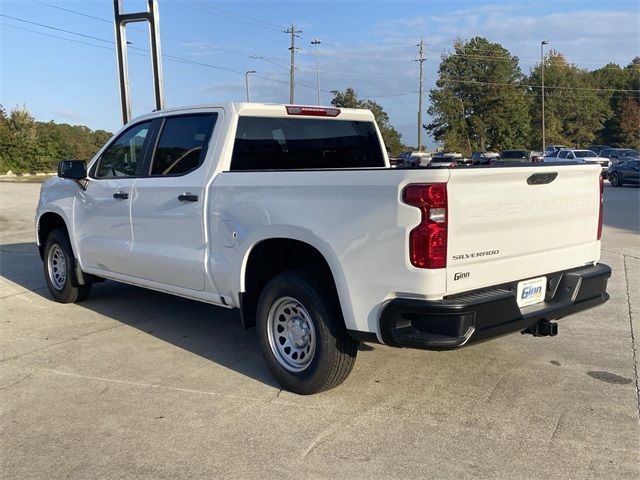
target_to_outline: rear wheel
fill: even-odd
[[[613,172],[609,174],[609,180],[612,186],[614,187],[618,187],[622,186],[622,182],[620,178],[618,173],[614,172]]]
[[[296,270],[279,274],[266,285],[260,297],[257,314],[257,328],[262,352],[270,372],[284,388],[298,394],[311,394],[334,388],[345,380],[351,371],[356,359],[358,343],[351,338],[346,330],[335,292],[317,279],[313,272],[305,270]]]
[[[48,236],[45,244],[44,255],[44,273],[48,289],[56,300],[62,303],[70,303],[79,302],[87,298],[91,289],[91,285],[78,285],[75,270],[75,258],[72,251],[68,235],[65,229],[55,229]]]

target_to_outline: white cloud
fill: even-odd
[[[479,35],[500,44],[520,59],[520,65],[524,73],[539,62],[541,40],[547,40],[550,48],[556,49],[581,68],[596,69],[609,62],[625,65],[640,54],[640,15],[637,9],[628,11],[579,9],[562,13],[545,13],[545,3],[522,3],[515,4],[496,3],[452,12],[445,16],[423,16],[391,19],[374,26],[368,43],[352,44],[326,43],[322,45],[320,58],[321,84],[324,89],[342,89],[352,86],[360,96],[369,96],[380,103],[390,115],[391,121],[401,132],[406,143],[415,144],[417,126],[412,126],[411,121],[416,118],[418,81],[415,45],[422,35],[427,46],[427,60],[425,64],[425,108],[428,104],[428,90],[434,85],[441,54],[452,50],[454,39],[468,39]],[[301,55],[299,81],[315,86],[315,59],[313,51],[309,50]],[[305,97],[312,101],[314,93],[300,90]],[[322,94],[326,100],[331,94]]]
[[[61,118],[68,120],[77,120],[81,118],[81,114],[77,112],[67,109],[53,109],[50,113],[55,116]]]

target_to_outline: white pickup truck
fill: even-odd
[[[43,184],[36,214],[37,240],[50,293],[60,302],[78,302],[87,297],[93,283],[107,278],[238,310],[243,327],[256,327],[264,359],[275,378],[287,389],[304,395],[336,387],[350,374],[361,341],[428,349],[449,349],[515,331],[541,336],[557,334],[555,319],[604,303],[610,268],[599,263],[602,225],[602,184],[599,165],[482,166],[452,169],[391,168],[373,114],[364,110],[238,103],[154,112],[134,120],[114,136],[87,165],[81,161],[61,161],[58,175]]]

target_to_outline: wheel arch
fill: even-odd
[[[64,228],[67,232],[71,241],[70,229],[66,219],[59,212],[51,211],[41,213],[37,221],[37,240],[38,248],[41,259],[44,258],[44,249],[47,238],[52,231],[58,228]],[[77,259],[77,256],[73,242],[70,241],[72,249]]]
[[[348,326],[350,313],[347,294],[342,295],[345,284],[343,274],[340,268],[336,266],[337,259],[333,258],[331,254],[325,251],[306,239],[295,238],[287,236],[279,236],[263,239],[253,244],[251,248],[247,250],[242,265],[240,282],[239,299],[241,314],[241,321],[244,328],[254,327],[256,323],[256,311],[260,292],[269,280],[279,273],[300,268],[314,268],[327,281],[338,298],[345,322]]]

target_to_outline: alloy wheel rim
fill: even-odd
[[[48,254],[48,276],[53,286],[58,290],[64,289],[67,277],[66,264],[66,257],[59,245],[53,245]]]
[[[282,297],[275,301],[269,311],[267,323],[268,339],[272,352],[278,363],[291,372],[300,372],[308,368],[315,355],[317,337],[311,317],[306,308],[297,300],[291,297]]]

